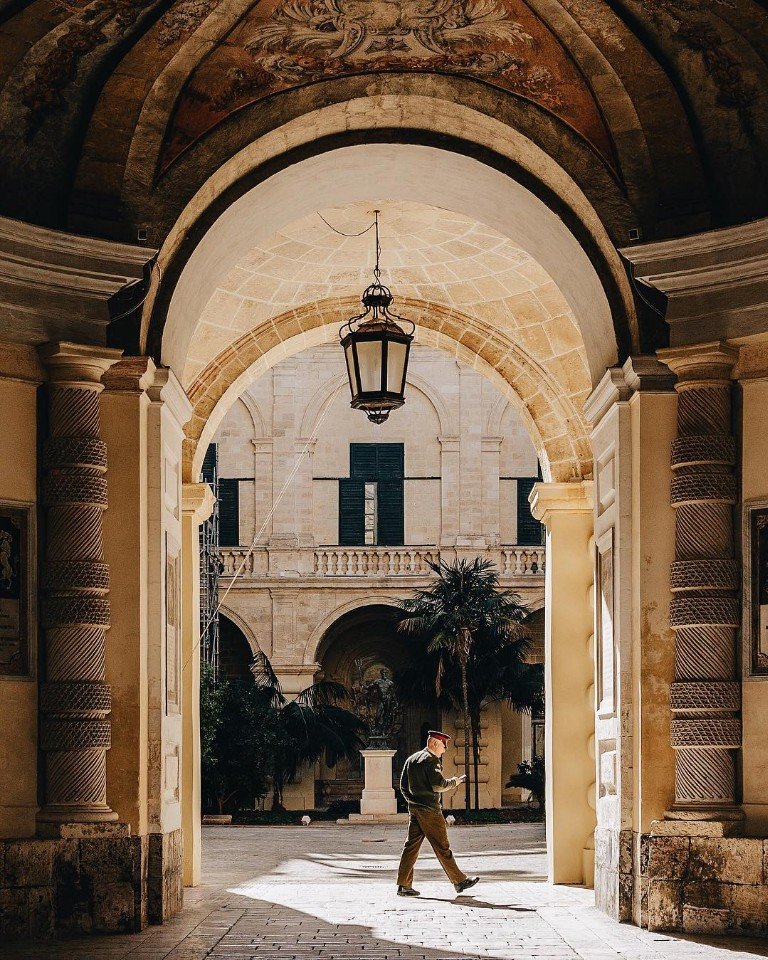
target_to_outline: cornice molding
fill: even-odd
[[[34,344],[54,340],[63,340],[100,345],[106,343],[106,327],[111,320],[109,302],[121,289],[144,278],[146,268],[157,252],[153,249],[74,235],[0,217],[0,317],[3,323],[5,340]]]
[[[741,339],[765,331],[768,308],[768,218],[750,223],[676,239],[623,248],[619,252],[628,263],[639,293],[658,309],[670,327],[670,342],[673,347],[722,339]]]

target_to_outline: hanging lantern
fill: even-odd
[[[345,356],[352,399],[351,408],[364,410],[370,421],[379,424],[385,422],[391,410],[403,407],[408,358],[415,328],[413,322],[399,316],[390,310],[393,298],[389,289],[380,282],[378,216],[376,210],[374,223],[376,242],[376,263],[373,282],[362,295],[363,313],[352,318],[341,328],[340,337]],[[410,325],[407,331],[400,324]]]

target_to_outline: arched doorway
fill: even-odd
[[[550,777],[549,831],[550,876],[559,881],[582,882],[591,853],[595,819],[594,716],[591,704],[593,679],[592,548],[592,454],[582,405],[599,377],[637,339],[628,286],[603,229],[574,181],[559,180],[562,201],[581,212],[576,221],[555,215],[535,189],[524,187],[480,150],[480,159],[459,150],[399,142],[337,147],[324,141],[306,155],[283,156],[274,176],[261,177],[264,156],[247,148],[239,158],[241,171],[249,166],[255,176],[243,179],[232,167],[220,172],[180,219],[160,255],[165,272],[146,308],[143,336],[177,372],[195,405],[186,433],[182,471],[186,483],[196,483],[208,440],[244,387],[284,357],[312,345],[334,339],[338,325],[354,305],[353,293],[299,304],[283,312],[268,304],[264,319],[239,336],[235,324],[217,323],[225,338],[213,334],[204,314],[209,300],[223,301],[219,286],[247,253],[248,244],[296,217],[310,217],[326,204],[386,198],[430,205],[483,225],[488,234],[512,241],[540,272],[553,302],[534,296],[527,310],[500,302],[488,310],[429,295],[404,300],[425,343],[446,349],[496,383],[523,416],[537,450],[545,483],[537,495],[534,510],[547,528],[547,761],[552,769],[561,750],[566,761],[558,778]],[[557,179],[550,160],[542,157],[541,176]],[[509,319],[525,316],[526,331],[510,328]],[[311,664],[305,662],[295,684],[312,676]],[[478,147],[489,131],[481,124]],[[209,199],[223,189],[213,207]],[[345,292],[341,280],[333,288]]]
[[[326,631],[318,648],[317,661],[325,678],[339,681],[350,691],[357,684],[373,681],[383,670],[390,679],[407,663],[409,655],[406,641],[396,628],[396,610],[390,606],[374,604],[360,607],[341,616]],[[404,759],[423,745],[425,731],[438,725],[440,712],[428,705],[404,705],[399,729],[392,746],[398,750],[393,762],[393,773],[396,778]],[[341,764],[332,770],[321,768],[317,785],[318,800],[324,804],[338,800],[359,800],[363,787],[362,762]]]

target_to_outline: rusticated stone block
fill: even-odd
[[[730,910],[723,908],[702,907],[685,904],[683,908],[683,923],[682,928],[686,933],[695,934],[725,934],[729,929],[731,918]]]
[[[688,878],[692,881],[717,881],[721,883],[748,884],[761,884],[763,877],[763,841],[759,839],[743,838],[718,839],[714,838],[690,838],[690,859]]]
[[[682,882],[676,881],[649,879],[647,907],[647,924],[649,930],[667,931],[681,929],[682,921]]]
[[[4,884],[9,887],[51,886],[53,881],[53,868],[56,843],[43,840],[24,840],[4,843],[5,855]]]
[[[768,839],[763,839],[763,878],[762,882],[768,886]]]
[[[0,891],[0,938],[9,939],[29,937],[29,891],[25,889],[9,889]]]
[[[683,899],[684,905],[706,908],[729,909],[730,903],[729,886],[716,881],[706,882],[685,882],[683,889]]]
[[[690,840],[686,837],[653,837],[650,841],[647,872],[650,879],[667,880],[681,880],[686,874],[690,853]]]
[[[742,933],[768,935],[768,885],[733,885],[728,888],[730,897],[731,911],[731,921],[733,929]]]
[[[29,935],[33,938],[45,938],[51,936],[54,930],[54,896],[52,887],[43,887],[41,888],[30,888],[28,894],[28,905]]]
[[[634,878],[632,874],[620,873],[618,877],[618,914],[617,919],[621,922],[626,922],[631,921],[634,890]]]
[[[631,830],[622,830],[619,835],[619,857],[618,864],[619,872],[625,874],[631,874],[633,871],[633,834]]]
[[[84,878],[89,880],[95,888],[103,884],[114,883],[133,883],[134,875],[134,850],[135,846],[130,837],[105,839],[84,839],[80,841],[80,851],[81,871]]]
[[[149,862],[147,886],[148,918],[150,923],[161,923],[179,913],[183,905],[183,846],[182,833],[180,829],[167,834],[152,834],[149,838]]]
[[[92,928],[94,932],[113,933],[128,933],[136,930],[134,888],[132,882],[106,882],[98,885],[93,891],[93,901]]]
[[[637,840],[638,846],[638,871],[641,876],[647,876],[651,838],[649,834],[641,834]]]

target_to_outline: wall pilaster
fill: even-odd
[[[201,879],[201,798],[200,737],[200,553],[199,533],[200,526],[212,513],[215,501],[212,490],[207,483],[185,483],[182,487],[182,666],[181,675],[182,691],[181,818],[183,841],[183,881],[185,886],[198,886]]]
[[[532,514],[546,526],[545,699],[545,753],[549,762],[546,789],[546,818],[548,873],[551,883],[590,883],[595,823],[595,768],[590,749],[594,741],[593,636],[593,567],[592,552],[593,518],[592,481],[570,483],[537,483],[531,495]]]
[[[673,638],[665,626],[669,608],[666,558],[673,560],[674,518],[669,502],[669,448],[675,429],[676,396],[671,371],[652,356],[629,357],[623,367],[610,368],[585,403],[585,414],[592,424],[595,488],[595,759],[597,790],[597,827],[595,837],[595,885],[597,906],[618,920],[630,920],[639,886],[640,838],[649,829],[651,815],[659,816],[671,797],[673,774],[669,734],[668,687],[672,680]],[[659,790],[665,799],[654,805]]]

